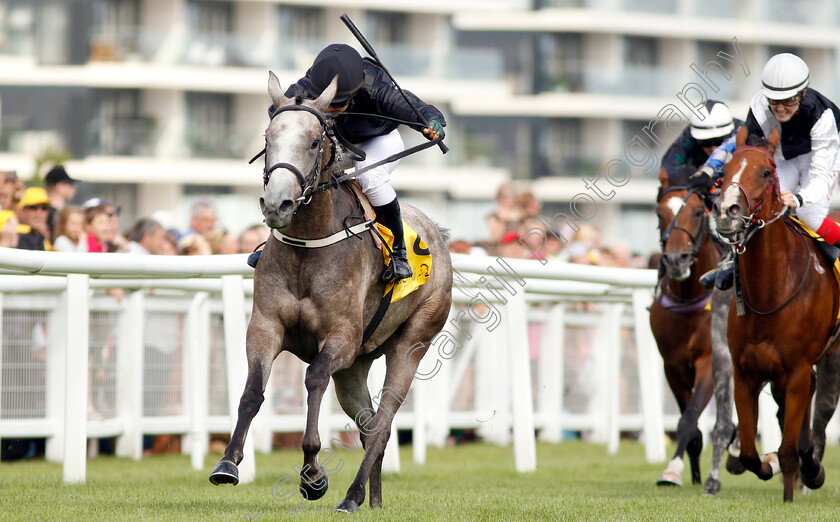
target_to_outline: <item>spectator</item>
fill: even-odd
[[[190,227],[185,235],[197,234],[204,235],[208,234],[215,229],[216,213],[214,205],[209,200],[203,199],[199,199],[194,202],[192,206],[190,222]]]
[[[232,234],[223,229],[216,229],[205,235],[205,237],[211,249],[212,254],[235,254],[239,252],[238,241],[235,235]]]
[[[72,179],[67,173],[64,167],[60,165],[56,165],[47,173],[44,179],[44,185],[53,208],[50,212],[49,219],[51,233],[51,237],[58,237],[56,230],[58,218],[57,217],[58,212],[62,210],[68,202],[72,201],[76,194],[76,180]]]
[[[183,237],[182,237],[178,244],[177,253],[179,255],[209,255],[213,253],[207,240],[200,234],[194,233]]]
[[[14,248],[18,248],[19,238],[17,230],[19,223],[15,213],[10,210],[0,210],[0,247]]]
[[[45,190],[39,187],[29,187],[24,193],[19,203],[18,216],[19,224],[18,229],[19,241],[18,248],[30,250],[54,250],[50,240],[50,232],[48,222],[48,214],[51,204]]]
[[[520,194],[517,198],[517,204],[522,213],[522,222],[519,228],[520,234],[524,234],[529,230],[536,227],[543,227],[539,220],[541,208],[541,203],[532,192],[528,191]]]
[[[62,210],[57,213],[56,234],[56,238],[54,244],[56,250],[62,252],[88,252],[87,236],[85,232],[85,213],[80,207],[72,206],[65,206]]]
[[[106,199],[100,198],[92,198],[85,202],[83,206],[86,209],[98,206],[103,207],[108,217],[109,226],[107,230],[103,229],[104,237],[103,235],[104,243],[103,244],[104,252],[128,252],[128,240],[119,233],[119,218],[121,211],[121,207],[115,205]]]
[[[85,211],[85,230],[87,234],[88,252],[107,252],[107,238],[109,237],[111,229],[111,222],[106,207],[99,205],[87,207]]]
[[[128,235],[128,253],[145,255],[150,254],[159,254],[167,252],[163,244],[166,240],[166,233],[162,226],[156,221],[150,218],[139,218],[134,224]]]
[[[5,210],[16,211],[21,197],[25,187],[22,182],[17,176],[16,171],[7,171],[2,173],[2,186],[0,189],[0,207]]]
[[[523,217],[523,213],[521,209],[517,204],[517,192],[512,184],[507,183],[499,187],[496,197],[498,207],[493,212],[486,217],[486,221],[490,235],[491,242],[496,243],[500,242],[507,232],[518,230]]]
[[[254,224],[243,231],[239,237],[239,253],[250,253],[254,252],[267,241],[270,234],[269,228],[261,224]]]
[[[503,237],[498,246],[498,252],[501,257],[510,258],[517,258],[521,259],[528,258],[530,253],[525,245],[521,242],[519,233],[515,231],[508,231]]]

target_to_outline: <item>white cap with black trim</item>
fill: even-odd
[[[784,100],[792,97],[807,87],[809,82],[809,69],[806,63],[796,55],[789,53],[782,53],[771,57],[765,65],[762,74],[762,91],[769,100]]]
[[[690,132],[692,137],[699,141],[727,137],[733,132],[734,128],[733,118],[730,111],[724,103],[715,103],[709,111],[705,106],[701,106],[693,116],[690,125]]]

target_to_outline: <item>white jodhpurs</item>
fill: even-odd
[[[788,190],[795,194],[810,184],[809,170],[812,153],[808,153],[789,160],[777,161],[777,172],[781,191]],[[828,196],[816,202],[796,209],[795,213],[808,227],[816,231],[820,228],[828,213],[832,197],[837,185],[838,172],[834,171],[833,180]]]
[[[361,174],[357,179],[361,186],[362,191],[373,206],[383,206],[393,201],[396,197],[396,191],[389,185],[390,174],[401,160],[397,160],[377,167]],[[356,168],[359,169],[382,160],[393,154],[403,151],[405,146],[399,133],[396,129],[388,134],[371,139],[358,145],[366,154],[365,160],[356,163]]]

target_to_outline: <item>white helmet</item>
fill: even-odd
[[[788,53],[781,53],[770,58],[764,67],[762,74],[762,91],[769,100],[784,100],[792,97],[807,87],[809,80],[809,69],[806,63],[796,55]]]
[[[734,131],[734,125],[731,113],[727,106],[723,103],[718,102],[714,104],[709,111],[705,105],[700,107],[697,112],[692,116],[690,124],[690,133],[693,138],[700,141],[718,138],[723,138],[728,136]]]

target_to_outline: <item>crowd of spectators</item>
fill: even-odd
[[[24,249],[69,252],[112,252],[161,255],[196,255],[250,253],[268,238],[269,229],[261,224],[254,224],[237,236],[218,225],[214,204],[208,200],[198,200],[192,205],[189,226],[184,232],[175,227],[166,228],[152,216],[141,216],[129,225],[120,221],[121,208],[104,198],[94,197],[81,203],[75,202],[77,181],[71,177],[63,166],[57,164],[45,175],[43,185],[26,187],[14,172],[1,172],[0,180],[0,246]]]
[[[542,204],[532,192],[518,190],[514,184],[506,183],[499,187],[496,196],[496,208],[485,217],[488,240],[475,243],[458,240],[450,242],[450,251],[456,253],[494,255],[511,258],[537,258],[603,266],[647,268],[647,258],[631,253],[626,244],[619,242],[606,246],[602,242],[600,229],[590,224],[580,224],[576,231],[567,223],[558,224],[548,217],[541,214]]]

